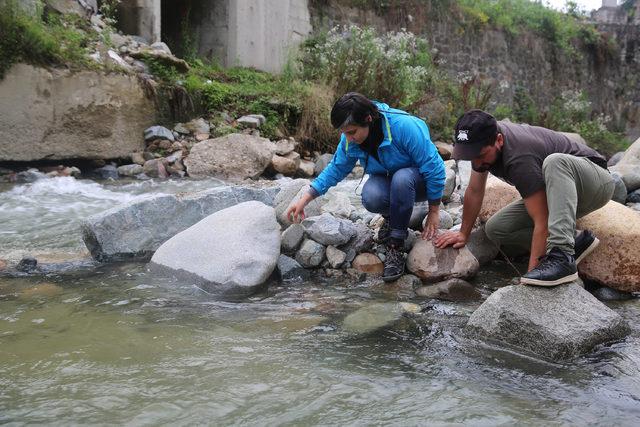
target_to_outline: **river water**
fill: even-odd
[[[378,332],[356,335],[340,329],[345,316],[372,302],[394,301],[405,297],[373,280],[361,282],[316,277],[306,283],[280,284],[239,304],[211,300],[186,284],[152,278],[143,263],[123,264],[91,266],[39,276],[0,277],[0,423],[12,425],[39,424],[214,425],[453,425],[637,425],[640,421],[640,336],[637,325],[640,314],[639,300],[608,304],[630,322],[635,331],[626,341],[597,349],[591,354],[564,364],[552,364],[489,345],[464,333],[463,325],[479,303],[420,302],[423,311]],[[84,217],[145,195],[204,189],[221,183],[214,181],[99,183],[62,177],[0,188],[0,258],[11,259],[26,253],[73,258],[84,251],[78,223]],[[474,281],[485,297],[512,278],[508,266],[496,261],[482,271]]]

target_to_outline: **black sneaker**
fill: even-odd
[[[401,277],[404,273],[405,265],[405,261],[404,254],[398,247],[394,246],[388,245],[384,265],[384,269],[382,277],[383,281],[387,282],[396,280]]]
[[[540,262],[538,266],[521,277],[520,282],[522,284],[541,286],[555,286],[561,284],[570,282],[578,279],[576,264],[573,256],[566,253],[559,249],[554,247],[548,254],[540,258]]]
[[[590,230],[584,230],[576,236],[574,246],[576,262],[576,266],[578,264],[599,245],[600,242]]]
[[[375,241],[379,244],[386,244],[390,238],[391,232],[390,226],[388,218],[383,217],[383,222],[381,226],[379,227]]]

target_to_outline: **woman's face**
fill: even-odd
[[[365,141],[369,134],[369,126],[360,126],[353,124],[340,128],[340,130],[347,138],[348,142],[352,143],[361,144]],[[372,121],[371,115],[366,118],[367,123]]]

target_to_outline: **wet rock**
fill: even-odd
[[[504,287],[493,293],[471,316],[467,325],[468,330],[534,353],[544,358],[556,361],[569,359],[588,352],[597,345],[618,340],[627,335],[630,329],[621,317],[575,283],[550,288],[518,285]]]
[[[480,266],[484,265],[495,259],[499,252],[498,246],[490,240],[487,236],[483,226],[481,226],[472,230],[468,240],[466,246],[478,261]]]
[[[307,218],[302,223],[305,231],[310,238],[326,246],[331,245],[338,246],[347,243],[352,237],[356,235],[356,227],[351,221],[337,218],[327,213],[321,214],[323,215]]]
[[[395,281],[389,282],[385,282],[381,280],[373,284],[371,288],[370,288],[372,292],[377,292],[385,294],[385,296],[397,299],[411,299],[415,297],[415,293],[414,290],[422,285],[421,279],[411,274],[405,274]]]
[[[383,273],[384,267],[383,263],[377,255],[370,253],[361,253],[355,257],[352,263],[352,267],[359,271],[369,274],[376,275],[380,275]]]
[[[366,273],[361,271],[354,268],[346,268],[345,272],[349,278],[350,278],[356,282],[361,282],[365,280],[367,276],[367,274]]]
[[[284,183],[281,187],[274,201],[274,207],[275,207],[278,220],[282,225],[286,225],[291,224],[290,219],[285,217],[285,214],[288,208],[299,200],[301,196],[309,191],[309,187],[310,181],[306,179],[297,179]],[[305,213],[306,217],[313,217],[321,214],[321,208],[318,199],[313,199],[305,208]]]
[[[389,302],[387,303],[374,303],[361,308],[345,317],[342,326],[343,331],[351,334],[355,334],[359,335],[371,333],[378,330],[391,327],[404,317],[405,314],[415,314],[420,312],[420,306],[411,303],[395,302]]]
[[[625,292],[623,292],[604,286],[596,288],[592,293],[598,300],[605,301],[623,301],[628,300],[633,298],[632,294]]]
[[[611,200],[615,201],[622,204],[626,203],[627,195],[627,189],[622,179],[618,173],[612,173],[611,175],[613,179],[615,184],[615,188]]]
[[[277,265],[282,281],[301,281],[306,280],[310,277],[309,271],[300,265],[296,260],[285,255],[280,255],[278,259]]]
[[[314,175],[316,176],[320,174],[327,166],[332,160],[333,158],[333,154],[327,153],[325,153],[318,157],[314,165]]]
[[[30,273],[36,270],[37,268],[38,260],[33,257],[25,257],[20,260],[16,267],[16,270],[22,272],[26,273]]]
[[[151,266],[160,266],[160,271],[168,271],[176,277],[194,281],[206,292],[229,298],[237,298],[252,294],[266,281],[275,269],[280,253],[280,227],[276,220],[274,208],[257,201],[250,201],[216,212],[173,237],[161,245],[151,259]]]
[[[294,176],[297,170],[299,163],[292,159],[274,154],[271,161],[271,166],[276,172],[281,173],[286,176]]]
[[[332,268],[338,268],[342,266],[346,259],[346,253],[340,250],[334,246],[328,246],[326,250],[326,256],[328,261]]]
[[[304,227],[300,224],[291,224],[282,234],[282,250],[287,253],[295,251],[298,247],[302,241],[304,237]]]
[[[168,178],[169,175],[166,169],[165,161],[158,159],[155,159],[146,161],[143,167],[143,172],[148,176],[152,178]]]
[[[45,179],[47,175],[33,168],[31,168],[26,171],[23,171],[16,174],[16,183],[31,183],[41,179]]]
[[[243,180],[249,178],[254,179],[259,177],[270,164],[275,150],[274,144],[267,139],[243,134],[233,134],[197,143],[192,148],[188,157],[184,162],[189,175],[194,178],[211,176],[233,181]]]
[[[167,140],[172,142],[176,140],[175,139],[173,133],[168,129],[162,126],[151,126],[144,131],[144,138],[147,142],[155,140]]]
[[[321,244],[309,239],[305,239],[302,244],[295,257],[296,261],[302,265],[303,267],[310,268],[316,267],[320,265],[324,259],[325,255],[325,246],[321,245]]]
[[[606,286],[625,292],[640,292],[640,215],[626,206],[610,201],[605,206],[590,214],[577,220],[577,229],[588,229],[593,231],[600,241],[600,245],[578,265],[579,274],[585,278]]]
[[[118,168],[114,165],[110,164],[94,170],[94,173],[101,179],[118,179],[119,175],[117,169]]]
[[[433,285],[420,287],[415,290],[416,295],[425,298],[437,299],[442,300],[458,302],[471,301],[477,301],[481,299],[481,294],[469,283],[463,280],[457,279],[450,279]]]
[[[486,186],[485,193],[481,209],[478,217],[481,222],[485,222],[498,211],[513,201],[520,199],[520,196],[517,190],[512,186],[491,175],[489,175]]]
[[[138,175],[144,172],[144,168],[141,165],[137,164],[130,164],[128,165],[124,165],[117,168],[117,172],[119,175],[131,177]]]
[[[416,275],[426,282],[431,283],[442,281],[451,278],[468,278],[474,276],[477,272],[479,268],[479,263],[467,248],[454,249],[450,247],[443,249],[436,248],[431,241],[418,239],[409,254],[407,260],[407,269]]]
[[[294,140],[292,139],[283,139],[278,141],[277,141],[275,145],[275,152],[277,155],[284,156],[291,153],[295,150],[296,144]]]
[[[299,175],[303,176],[304,177],[310,177],[314,176],[314,171],[315,165],[313,162],[305,160],[301,160],[300,163],[298,170]]]
[[[154,195],[144,199],[113,208],[88,218],[82,223],[81,228],[84,242],[94,258],[102,262],[133,260],[148,260],[156,249],[168,239],[215,212],[249,200],[257,200],[269,205],[273,204],[273,200],[277,189],[259,189],[248,187],[233,186],[235,187],[218,187],[202,192],[173,195]]]

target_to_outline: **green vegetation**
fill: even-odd
[[[102,36],[93,30],[89,22],[81,17],[73,15],[67,15],[63,16],[52,13],[44,15],[40,9],[32,16],[21,9],[16,1],[10,1],[0,9],[0,79],[15,62],[24,62],[40,65],[61,65],[86,68],[95,67],[95,63],[88,58],[89,48],[100,40]]]

